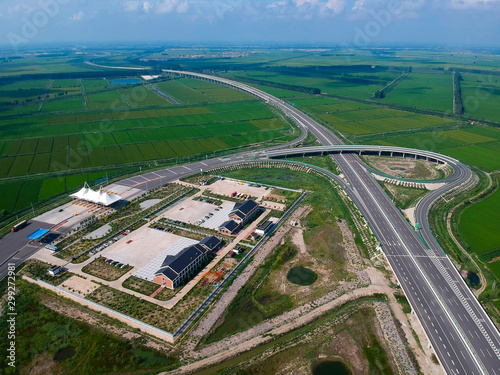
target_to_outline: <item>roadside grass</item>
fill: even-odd
[[[470,205],[460,216],[459,223],[459,232],[463,239],[469,244],[472,251],[480,256],[481,259],[485,260],[489,257],[500,256],[500,233],[498,230],[498,224],[500,221],[500,190],[497,188],[493,194],[475,204]],[[496,270],[495,274],[500,278],[499,269],[494,267]],[[498,176],[495,176],[496,180],[500,182]]]
[[[382,182],[378,181],[380,185],[393,201],[397,207],[403,210],[415,206],[419,200],[429,193],[429,191],[425,189],[410,188]]]

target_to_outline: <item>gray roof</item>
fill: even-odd
[[[225,222],[218,228],[224,228],[232,232],[233,231],[238,228],[239,224],[232,220],[230,220]]]
[[[168,278],[171,280],[175,280],[179,275],[169,267],[168,266],[160,269],[154,275],[163,274]]]
[[[268,220],[258,226],[257,227],[256,229],[264,230],[265,231],[274,225],[274,223]]]
[[[255,201],[251,200],[245,200],[247,201],[235,203],[234,207],[230,214],[236,213],[236,211],[237,211],[241,212],[244,216],[248,215],[255,207],[258,207],[258,205]]]
[[[221,240],[218,238],[214,236],[209,236],[200,241],[200,245],[201,245],[208,247],[211,251],[221,243]]]
[[[184,248],[180,253],[179,252],[176,256],[168,255],[162,264],[162,267],[154,275],[163,274],[173,281],[179,274],[192,263],[207,251],[205,248],[198,244]]]

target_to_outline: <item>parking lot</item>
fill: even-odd
[[[212,184],[205,187],[206,189],[211,191],[216,194],[230,197],[234,192],[246,194],[256,198],[257,201],[259,201],[266,196],[272,191],[269,187],[266,191],[265,187],[250,186],[246,183],[244,183],[229,179],[222,180],[218,180]]]
[[[222,210],[230,211],[235,204],[232,202],[223,202],[221,210],[217,205],[195,200],[189,198],[174,206],[163,214],[162,217],[191,224],[199,225],[203,224],[199,220],[208,220],[204,218],[210,214],[212,214],[212,218]],[[226,221],[227,219],[227,213],[226,215]]]

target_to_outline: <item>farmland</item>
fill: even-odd
[[[72,175],[64,177],[58,177],[21,182],[12,182],[0,184],[0,195],[2,199],[0,203],[0,211],[5,210],[8,212],[13,212],[27,208],[36,203],[79,187],[85,182],[89,182],[91,185],[96,181],[105,179],[107,172],[99,172],[95,173],[89,173]],[[111,177],[124,173],[121,171],[111,171],[107,173]]]
[[[438,117],[418,114],[397,110],[376,107],[360,103],[356,103],[327,98],[316,97],[314,98],[288,98],[287,101],[292,103],[303,111],[324,122],[327,126],[347,135],[364,135],[423,128],[428,127],[454,125],[454,121]]]
[[[500,234],[498,230],[498,224],[500,221],[500,190],[497,189],[492,195],[466,209],[460,216],[459,229],[461,235],[470,246],[473,252],[481,256],[488,257],[488,253],[496,251],[496,257],[500,249]],[[496,266],[497,277],[500,277],[500,267]]]
[[[487,264],[488,267],[499,280],[500,278],[500,261],[497,261]],[[500,301],[496,301],[496,306],[500,307]]]
[[[431,109],[446,112],[452,112],[452,104],[453,96],[452,79],[451,75],[435,74],[418,74],[412,73],[398,84],[382,101],[413,107]]]
[[[251,71],[249,72],[230,74],[229,77],[256,80],[266,83],[275,83],[287,85],[306,87],[311,89],[316,88],[320,89],[322,93],[356,98],[367,99],[371,98],[374,92],[382,88],[393,80],[398,76],[398,72],[386,72],[370,73],[364,72],[334,75],[318,74],[308,71],[299,75],[294,75],[293,71],[288,74],[283,74],[279,72],[270,71],[268,72]]]
[[[187,79],[165,82],[158,84],[166,94],[176,98],[180,104],[176,104],[159,95],[147,86],[111,86],[107,80],[101,79],[81,80],[85,87],[88,109],[85,109],[79,82],[75,79],[46,81],[26,81],[31,90],[22,90],[18,83],[6,85],[9,90],[29,91],[31,95],[43,93],[49,85],[56,90],[67,90],[69,94],[78,93],[68,98],[62,96],[26,107],[16,115],[14,110],[0,113],[0,178],[19,178],[51,172],[69,172],[74,169],[105,170],[106,166],[113,167],[152,160],[167,159],[214,152],[273,140],[285,136],[290,127],[276,116],[267,106],[244,93],[210,83]],[[10,193],[13,197],[0,205],[0,209],[12,212],[71,189],[64,177],[58,183],[51,179],[30,181],[29,185],[20,180],[15,192],[27,191],[26,198],[20,199],[18,194]],[[0,189],[7,190],[17,183],[2,184]],[[83,183],[88,177],[83,177],[77,184]],[[28,93],[24,93],[23,99],[29,98]],[[32,113],[22,117],[21,113]]]
[[[488,119],[496,121],[500,121],[500,114],[498,110],[498,105],[500,98],[500,84],[496,76],[475,74],[462,74],[463,81],[461,82],[462,92],[462,97],[466,114],[474,117]]]

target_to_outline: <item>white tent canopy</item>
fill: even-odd
[[[94,203],[101,204],[105,206],[108,206],[121,200],[123,198],[117,195],[113,195],[103,191],[102,186],[97,192],[91,189],[86,182],[85,183],[82,189],[75,193],[70,195],[70,197],[87,201]]]

